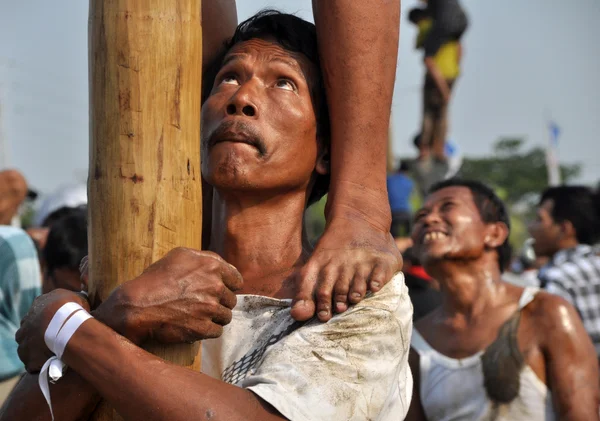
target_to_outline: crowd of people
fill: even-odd
[[[0,171],[0,389],[4,401],[0,420],[52,419],[67,420],[88,419],[102,399],[109,402],[122,417],[133,420],[458,420],[600,420],[600,194],[585,186],[557,186],[541,191],[534,218],[529,223],[530,238],[515,255],[509,243],[511,224],[507,208],[492,188],[478,181],[450,177],[444,149],[450,93],[460,72],[461,40],[469,22],[458,0],[431,0],[409,14],[409,20],[420,28],[416,46],[423,49],[425,70],[422,131],[414,143],[419,152],[413,167],[404,163],[385,180],[385,142],[344,148],[335,134],[356,135],[342,130],[345,112],[359,116],[360,103],[342,100],[347,90],[334,62],[328,61],[346,46],[335,36],[369,15],[375,28],[388,20],[390,34],[399,21],[399,3],[383,15],[356,1],[356,17],[328,9],[333,2],[314,3],[316,26],[295,16],[266,10],[231,29],[206,60],[202,112],[202,175],[211,191],[212,219],[206,251],[177,248],[122,285],[93,309],[86,298],[88,238],[86,185],[65,186],[42,198],[30,226],[18,227],[22,202],[36,199],[22,174],[14,170]],[[142,349],[148,340],[169,344],[202,341],[202,373],[170,364]],[[308,244],[304,223],[305,210],[329,192],[326,231],[314,248]],[[347,178],[359,153],[381,167],[360,184],[361,202]],[[388,59],[398,44],[387,39],[381,44],[365,48]],[[389,193],[382,204],[377,193],[363,200],[370,187]],[[384,74],[380,82],[390,107],[393,82],[387,87]],[[414,189],[422,196],[422,204],[414,210],[410,199]],[[364,45],[358,45],[352,64],[357,68]],[[348,85],[358,90],[377,84],[372,81]],[[379,129],[386,134],[389,114]]]

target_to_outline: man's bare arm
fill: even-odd
[[[67,421],[73,421],[87,419],[100,399],[100,395],[82,378],[76,373],[71,370],[66,373],[60,381],[50,387],[54,415],[56,420]],[[0,412],[0,421],[22,420],[43,421],[51,421],[51,416],[49,408],[41,392],[38,382],[38,374],[31,374],[27,373],[19,382],[3,406]]]
[[[204,420],[218,421],[257,420],[265,421],[285,419],[266,403],[249,391],[212,378],[206,375],[167,363],[139,348],[98,321],[91,319],[83,324],[70,340],[62,359],[73,369],[80,374],[127,420],[139,420],[148,421],[169,419],[173,421]]]
[[[202,1],[202,14],[203,68],[205,68],[217,57],[224,47],[224,43],[233,36],[237,25],[237,13],[235,0]]]
[[[599,374],[597,357],[591,341],[575,309],[562,298],[543,293],[539,296],[545,300],[537,312],[541,331],[543,335],[541,346],[545,356],[548,376],[548,385],[551,391],[555,408],[559,419],[571,421],[586,421],[599,420],[600,389],[598,382]]]

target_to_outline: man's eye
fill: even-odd
[[[239,85],[239,82],[236,77],[231,75],[226,75],[228,76],[224,76],[221,81],[222,84]]]
[[[291,80],[287,79],[278,79],[276,83],[276,87],[282,89],[293,91],[297,90],[295,85]]]

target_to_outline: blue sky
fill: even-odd
[[[552,117],[561,128],[558,151],[561,161],[580,162],[585,166],[580,182],[595,182],[600,179],[600,81],[600,51],[596,44],[600,37],[600,3],[596,0],[506,0],[502,2],[483,0],[462,0],[472,22],[464,40],[464,68],[452,105],[451,136],[465,154],[478,156],[490,153],[492,142],[503,136],[524,136],[529,146],[546,144],[548,131],[545,118]],[[47,192],[62,183],[85,179],[87,172],[88,133],[87,38],[87,0],[0,0],[0,101],[0,133],[7,152],[0,157],[0,167],[7,165],[21,169],[33,186]],[[403,18],[393,111],[394,151],[397,155],[412,155],[411,138],[418,130],[420,115],[420,87],[423,73],[421,58],[413,49],[414,30]],[[312,20],[311,0],[238,0],[238,14],[242,20],[264,7],[274,7]],[[416,0],[404,0],[403,13],[416,4]]]

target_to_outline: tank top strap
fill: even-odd
[[[434,349],[429,345],[418,331],[413,325],[413,329],[411,339],[411,346],[417,351],[421,354],[424,352],[430,352]]]
[[[518,311],[520,311],[525,307],[531,302],[532,302],[538,292],[539,292],[540,288],[539,287],[527,286],[529,287],[525,287],[519,300],[518,307]]]

